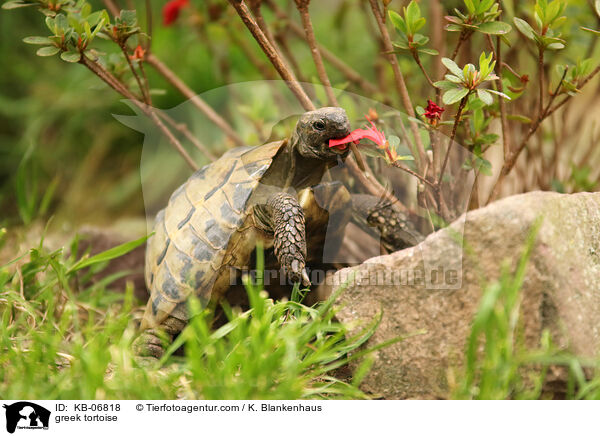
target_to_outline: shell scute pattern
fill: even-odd
[[[158,324],[177,309],[193,292],[205,301],[209,299],[218,272],[226,261],[232,262],[237,258],[228,254],[228,245],[232,235],[244,222],[247,216],[247,202],[263,175],[269,167],[273,157],[282,145],[281,141],[258,147],[240,147],[225,153],[221,158],[197,171],[173,193],[166,208],[157,215],[154,234],[148,242],[146,265],[146,280],[151,293],[150,303],[144,316],[144,325],[149,326]]]

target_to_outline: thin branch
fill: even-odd
[[[130,91],[109,72],[96,62],[89,59],[83,53],[79,62],[95,74],[102,80],[123,96],[131,101],[145,114],[146,114],[157,127],[167,138],[169,142],[181,155],[191,168],[195,171],[198,169],[198,166],[183,147],[176,137],[172,133],[164,124],[157,115],[153,108],[140,102]]]
[[[505,68],[509,70],[512,74],[518,78],[521,78],[522,76],[522,75],[516,72],[509,64],[502,62],[501,64],[501,68]]]
[[[295,0],[296,5],[302,20],[306,41],[309,46],[317,72],[319,79],[324,87],[329,106],[338,106],[337,98],[334,93],[321,56],[318,47],[308,9],[309,8],[310,0]]]
[[[276,79],[275,73],[270,66],[257,56],[253,48],[248,44],[248,40],[245,38],[240,38],[237,31],[228,32],[228,36],[229,36],[233,44],[239,47],[250,62],[264,78],[271,80]]]
[[[146,93],[146,90],[132,62],[127,49],[126,44],[121,41],[113,40],[120,48],[127,62],[131,72],[134,77],[142,95],[143,100],[147,105],[151,105],[149,94]]]
[[[539,118],[533,121],[528,131],[520,143],[516,150],[513,151],[505,162],[501,170],[498,178],[486,203],[488,203],[498,197],[500,187],[514,166],[520,154],[526,146],[531,136],[535,133],[542,121],[568,102],[572,97],[568,95],[552,107],[550,106],[558,95],[558,87],[557,90],[552,96],[542,113],[542,119]],[[595,76],[600,72],[600,65],[598,65],[590,74],[579,83],[578,89],[582,88]],[[564,74],[562,79],[557,86],[561,86],[564,79]]]
[[[431,181],[405,166],[396,161],[392,163],[392,167],[393,166],[402,170],[412,175],[424,183],[428,185],[432,188],[435,188],[435,184]]]
[[[146,32],[148,36],[146,39],[147,43],[145,48],[147,53],[149,53],[151,49],[152,40],[153,32],[153,20],[152,9],[150,0],[145,0],[146,16]]]
[[[104,3],[106,7],[113,16],[118,17],[120,14],[120,9],[113,0],[103,0]]]
[[[346,159],[345,163],[347,166],[350,173],[356,177],[355,181],[366,191],[370,194],[377,197],[391,201],[400,205],[403,211],[407,211],[408,210],[405,205],[400,202],[396,197],[382,186],[372,177],[367,177],[358,167],[356,162],[351,159]]]
[[[277,46],[275,39],[273,35],[267,25],[261,10],[262,0],[248,0],[249,7],[253,14],[257,24],[267,38],[269,42],[273,45],[273,48],[281,54],[281,52]]]
[[[433,48],[438,51],[439,56],[435,56],[433,61],[435,74],[434,77],[442,78],[443,76],[444,67],[440,59],[445,56],[446,45],[444,40],[443,29],[444,25],[443,10],[440,0],[432,0],[430,5],[431,39]]]
[[[415,114],[405,82],[404,78],[398,64],[389,34],[380,9],[377,0],[369,0],[371,7],[380,31],[387,59],[392,68],[394,75],[396,87],[400,95],[401,100],[405,109],[410,117],[415,118]],[[417,125],[414,121],[409,120],[412,133],[417,147],[420,166],[422,168],[425,166],[426,160],[425,152]]]
[[[328,62],[349,80],[354,83],[365,91],[370,94],[374,94],[379,92],[378,88],[369,82],[359,73],[321,44],[317,43],[317,48],[324,59]],[[265,0],[265,2],[275,13],[278,19],[286,21],[286,25],[283,29],[289,29],[300,38],[304,39],[305,35],[304,30],[271,0]]]
[[[421,70],[428,83],[437,91],[438,91],[438,87],[435,87],[434,83],[428,74],[421,62],[417,49],[411,48],[411,53],[413,57],[413,58]]]
[[[248,0],[248,4],[258,26],[267,38],[281,58],[284,64],[291,66],[296,78],[303,82],[307,81],[302,77],[302,73],[295,58],[287,45],[287,43],[283,38],[279,38],[271,32],[262,13],[261,7],[264,0]]]
[[[308,83],[309,81],[304,75],[300,66],[293,52],[292,51],[283,31],[280,31],[275,34],[275,37],[278,43],[282,53],[282,58],[286,59],[289,63],[296,77],[299,81],[304,83]]]
[[[158,113],[160,117],[164,119],[170,126],[179,132],[210,160],[214,162],[217,158],[196,136],[191,133],[188,127],[185,123],[179,123],[172,118],[163,111],[159,111]]]
[[[241,146],[245,145],[243,141],[228,123],[211,107],[202,99],[197,95],[171,70],[160,60],[154,54],[150,54],[145,57],[145,61],[149,64],[167,80],[173,86],[203,113],[216,125],[224,132],[226,136],[232,140],[236,145]]]
[[[442,179],[446,168],[452,147],[454,143],[454,140],[462,112],[467,102],[470,92],[466,96],[462,98],[457,111],[455,115],[454,122],[446,153],[444,159],[439,175],[437,183],[437,187],[441,186]]]
[[[546,117],[549,110],[552,105],[553,102],[559,94],[561,88],[566,77],[568,70],[568,65],[564,70],[560,80],[559,81],[554,91],[551,95],[550,99],[544,111],[543,116]]]
[[[152,100],[150,92],[149,82],[143,65],[144,63],[142,59],[138,64],[144,83],[148,102],[148,104],[152,105]]]
[[[499,106],[501,122],[503,146],[503,154],[505,160],[511,151],[511,136],[508,123],[504,98],[500,97],[498,100],[499,102]],[[496,65],[498,65],[498,74],[499,80],[497,81],[498,91],[504,93],[502,78],[502,40],[498,35],[497,40],[496,49],[494,53],[496,60]],[[488,35],[490,40],[491,43],[491,36]]]
[[[456,45],[454,50],[451,56],[451,59],[454,60],[458,54],[459,51],[463,43],[470,37],[473,32],[469,30],[463,28],[460,33],[459,38]]]
[[[301,87],[291,71],[284,63],[280,56],[274,48],[251,15],[248,8],[243,0],[227,0],[234,8],[265,54],[269,59],[282,78],[285,80],[287,85],[300,102],[304,109],[308,111],[316,109],[314,105],[306,93]]]
[[[539,91],[538,114],[538,118],[541,122],[544,116],[544,79],[544,48],[540,46],[538,56],[538,71]]]

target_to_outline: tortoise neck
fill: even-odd
[[[285,153],[281,154],[286,156],[287,164],[282,166],[284,168],[289,168],[289,173],[286,178],[287,180],[287,185],[299,190],[315,185],[321,182],[324,174],[328,168],[334,164],[322,159],[305,157],[298,152],[297,139],[293,137],[286,146]]]

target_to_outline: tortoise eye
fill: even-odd
[[[313,127],[317,130],[321,130],[319,131],[325,130],[325,126],[326,127],[324,122],[320,120],[313,122]]]

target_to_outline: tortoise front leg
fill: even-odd
[[[297,198],[287,193],[281,192],[272,195],[267,202],[267,208],[270,213],[270,218],[272,230],[274,234],[274,251],[280,265],[290,280],[295,283],[300,281],[305,286],[310,286],[310,281],[305,269],[306,253],[305,219],[303,210],[299,203]]]

